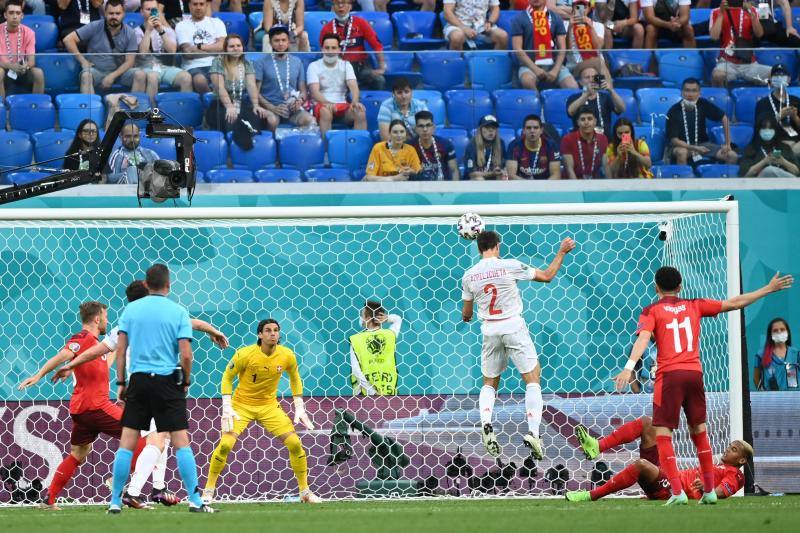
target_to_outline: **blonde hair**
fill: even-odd
[[[749,461],[753,459],[754,454],[754,450],[752,446],[747,442],[743,440],[739,440],[742,446],[742,449],[746,459]]]
[[[474,136],[476,144],[476,163],[477,169],[483,170],[486,166],[485,151],[486,147],[482,132],[482,127],[478,127],[478,135]],[[498,130],[498,133],[492,144],[492,152],[491,159],[496,169],[501,167],[503,155],[502,143]]]

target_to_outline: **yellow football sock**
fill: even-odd
[[[297,434],[292,434],[283,441],[289,450],[290,464],[298,482],[299,491],[302,492],[308,488],[307,473],[308,470],[306,454],[301,442]]]
[[[212,489],[216,487],[217,480],[226,464],[228,455],[231,451],[237,440],[236,436],[229,434],[223,434],[219,444],[212,454],[210,461],[208,474],[205,488]]]

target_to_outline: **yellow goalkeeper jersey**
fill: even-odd
[[[277,402],[277,390],[281,375],[285,372],[289,374],[292,396],[302,396],[302,381],[299,374],[297,360],[293,351],[279,344],[272,355],[268,356],[263,353],[259,345],[254,344],[237,350],[227,367],[222,378],[221,391],[224,396],[233,393],[233,379],[238,376],[238,384],[233,395],[233,400],[239,403],[252,406],[263,406]]]

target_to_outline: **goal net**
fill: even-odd
[[[283,343],[297,354],[313,431],[298,430],[308,455],[310,486],[324,499],[429,495],[474,496],[483,494],[552,495],[565,489],[588,488],[605,472],[600,460],[614,473],[639,455],[636,442],[617,448],[590,462],[578,451],[573,428],[583,423],[594,436],[605,435],[621,423],[651,412],[653,354],[647,354],[634,391],[614,393],[612,379],[627,359],[640,310],[654,300],[653,274],[660,265],[674,265],[682,271],[685,297],[724,298],[738,290],[738,226],[736,202],[687,202],[683,203],[380,207],[376,208],[164,209],[77,211],[6,210],[0,213],[0,352],[0,465],[18,464],[27,480],[40,479],[47,487],[69,445],[71,383],[52,385],[47,378],[22,393],[15,387],[61,348],[65,339],[80,328],[76,308],[90,298],[109,303],[110,328],[124,309],[124,288],[156,261],[169,265],[172,275],[172,298],[226,333],[234,348],[254,343],[256,323],[267,316],[279,320]],[[500,466],[486,454],[481,443],[477,397],[481,385],[479,324],[461,322],[461,276],[478,258],[475,244],[459,238],[454,225],[460,213],[474,211],[503,236],[502,254],[541,268],[549,264],[563,237],[572,236],[578,244],[552,284],[520,283],[524,314],[540,358],[545,407],[542,429],[546,459],[531,465],[521,439],[527,431],[523,383],[512,366],[503,374],[493,422],[504,452]],[[739,361],[739,316],[727,315],[704,321],[701,339],[711,443],[716,454],[741,433]],[[283,445],[254,424],[237,441],[216,490],[221,500],[276,500],[296,495],[296,486]],[[396,346],[397,396],[353,396],[349,336],[361,331],[359,314],[366,300],[374,300],[403,319]],[[203,485],[210,455],[219,438],[220,377],[234,350],[222,352],[197,333],[190,395],[190,431]],[[62,494],[67,502],[106,502],[116,442],[101,436]],[[674,436],[681,468],[694,465],[694,448],[683,426]],[[352,458],[331,461],[332,432],[336,443],[351,441]],[[167,487],[181,489],[172,454],[168,462]],[[278,390],[284,410],[293,414],[287,379]],[[0,489],[0,502],[11,502],[11,493]]]

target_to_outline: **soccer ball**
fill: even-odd
[[[485,225],[481,217],[475,213],[465,213],[460,218],[457,225],[459,235],[463,238],[469,240],[475,240],[481,232],[485,229]]]

